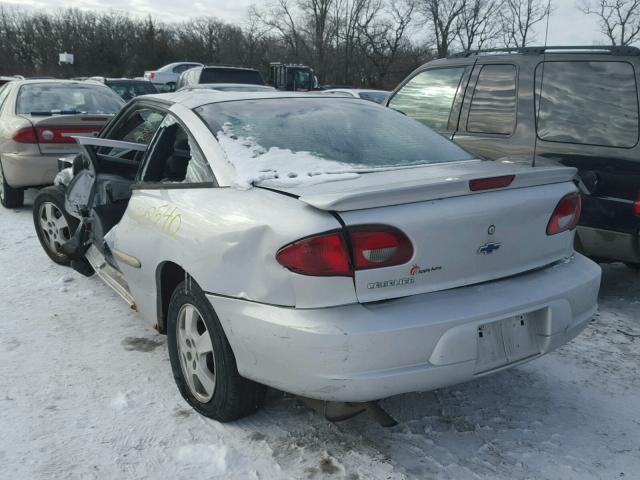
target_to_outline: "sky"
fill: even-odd
[[[206,15],[214,16],[227,21],[237,23],[243,22],[248,8],[253,2],[258,6],[266,2],[255,0],[202,0],[177,2],[173,0],[13,0],[9,2],[0,2],[1,4],[48,10],[58,7],[73,7],[94,10],[114,10],[125,11],[135,15],[146,15],[151,14],[161,20],[168,21],[178,21],[197,16]],[[576,5],[579,0],[552,0],[553,13],[550,19],[548,45],[591,45],[604,42],[594,18],[583,14]],[[541,22],[536,28],[536,44],[544,44],[545,23]]]

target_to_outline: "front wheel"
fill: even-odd
[[[218,318],[209,302],[194,281],[180,283],[175,290],[170,301],[167,322],[167,334],[169,353],[174,379],[183,398],[197,411],[206,416],[222,422],[232,421],[250,414],[259,409],[263,405],[266,387],[240,376],[238,372],[234,355]]]
[[[70,264],[70,258],[66,254],[62,252],[62,245],[70,240],[78,226],[79,222],[76,218],[67,213],[64,207],[65,196],[63,187],[58,186],[51,186],[43,189],[38,193],[34,201],[33,208],[33,217],[35,229],[41,245],[49,257],[56,263],[66,266]]]

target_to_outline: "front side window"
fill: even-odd
[[[22,86],[18,94],[16,109],[16,114],[37,115],[70,114],[115,114],[120,110],[124,103],[122,99],[108,87],[96,85],[69,83],[42,83],[40,84],[27,84]]]
[[[537,133],[540,140],[612,147],[632,148],[637,142],[639,132],[638,117],[638,101],[634,68],[630,63],[619,61],[590,62],[586,61],[549,61],[539,64],[536,69]]]
[[[287,98],[232,101],[209,104],[195,109],[217,139],[238,173],[237,184],[246,186],[261,179],[277,179],[283,182],[319,181],[329,173],[353,172],[360,173],[382,168],[393,168],[472,159],[471,154],[415,120],[392,110],[360,99],[334,96],[325,97]]]
[[[146,107],[143,107],[131,110],[123,120],[109,136],[109,140],[116,140],[147,145],[149,144],[153,136],[158,129],[165,115],[163,112]],[[99,147],[98,151],[100,155],[140,161],[142,156],[140,151],[117,147],[108,147]]]
[[[389,102],[389,107],[403,113],[436,130],[443,131],[447,128],[452,105],[460,84],[465,67],[434,69],[421,72],[404,85]]]
[[[149,151],[147,163],[142,174],[142,181],[152,183],[177,184],[211,184],[215,182],[215,178],[207,160],[203,155],[192,136],[187,130],[178,123],[174,117],[168,115],[161,125],[157,136]]]
[[[472,98],[467,124],[467,132],[509,135],[513,132],[516,120],[516,68],[512,65],[485,65],[481,69]]]

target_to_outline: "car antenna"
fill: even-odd
[[[544,77],[544,72],[546,61],[546,50],[548,38],[550,12],[551,4],[551,0],[548,0],[547,8],[547,12],[544,47],[543,54],[543,59],[541,73],[540,85],[538,98],[538,102],[535,101],[536,100],[535,87],[534,87],[534,103],[535,113],[534,136],[534,145],[532,163],[532,167],[536,167],[536,156],[538,136],[538,127],[542,94],[543,81]],[[535,86],[535,74],[534,76],[534,84]]]

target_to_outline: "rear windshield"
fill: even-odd
[[[39,115],[63,113],[112,114],[118,113],[124,103],[120,97],[107,87],[96,85],[62,84],[48,83],[46,84],[28,84],[21,87],[18,95],[16,109],[16,114],[41,114]]]
[[[251,70],[232,69],[214,68],[210,69],[204,68],[201,73],[200,79],[199,83],[238,83],[245,84],[264,85],[264,81],[259,72]]]
[[[392,168],[473,159],[472,155],[419,122],[393,110],[363,100],[323,96],[323,98],[284,98],[232,101],[205,105],[196,109],[226,152],[229,161],[249,175],[252,167],[258,172],[268,169],[265,177],[279,168],[285,169],[294,175],[310,176],[330,172],[346,171],[359,172],[388,167]]]
[[[141,95],[157,93],[157,90],[151,82],[128,82],[110,81],[106,84],[122,98],[126,100],[129,100],[137,96]]]

